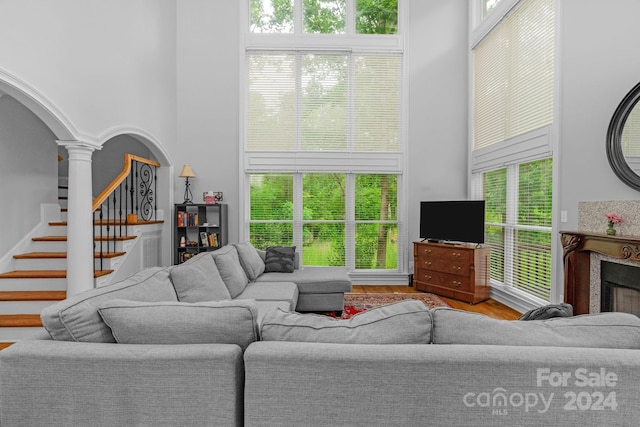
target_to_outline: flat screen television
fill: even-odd
[[[484,243],[485,200],[459,200],[457,201],[422,201],[420,208],[420,238],[435,241],[474,243]]]

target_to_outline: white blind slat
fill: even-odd
[[[524,0],[520,6],[491,32],[474,50],[474,149],[481,148],[552,123],[553,119],[554,49],[554,0]]]

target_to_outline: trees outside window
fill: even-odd
[[[303,174],[252,174],[250,190],[251,217],[250,222],[250,243],[259,248],[278,245],[301,245],[304,265],[320,265],[343,266],[348,264],[348,259],[354,259],[355,269],[370,270],[398,269],[397,175],[324,173]]]
[[[256,33],[287,33],[302,32],[306,34],[343,34],[351,32],[358,34],[396,34],[398,30],[398,0],[269,0],[250,0],[251,21],[250,30]],[[347,12],[349,3],[353,3],[356,12],[349,16]],[[302,23],[296,23],[296,8],[301,10]]]

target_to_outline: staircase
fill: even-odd
[[[4,264],[10,271],[0,274],[0,350],[21,339],[32,337],[43,330],[39,312],[46,307],[66,298],[67,280],[67,187],[65,182],[59,182],[58,195],[60,210],[59,220],[49,222],[43,229],[42,234],[21,245],[26,251],[13,255],[10,265]],[[138,237],[143,234],[141,226],[148,224],[163,224],[162,220],[150,219],[149,211],[155,216],[156,207],[150,208],[150,201],[155,201],[156,186],[155,169],[161,165],[155,162],[126,153],[123,170],[105,190],[93,201],[95,253],[94,270],[95,286],[102,286],[118,279],[111,274],[118,270],[128,251],[135,247]],[[129,222],[129,213],[139,211],[145,211],[146,220],[133,219],[133,223]],[[125,262],[120,274],[127,273],[132,267]],[[150,232],[158,232],[156,225]],[[143,238],[144,243],[149,243],[149,238]],[[50,217],[57,216],[57,212],[53,212]],[[135,272],[141,267],[138,262]]]

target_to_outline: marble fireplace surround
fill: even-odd
[[[640,267],[640,237],[622,236],[609,236],[605,234],[601,234],[586,232],[561,232],[561,238],[563,249],[564,273],[564,301],[574,306],[574,314],[600,313],[600,291],[601,261],[608,261],[616,263]]]
[[[600,313],[600,302],[601,262],[606,261],[640,267],[640,201],[632,201],[613,201],[579,202],[579,211],[578,232],[566,231],[561,232],[561,240],[563,248],[564,278],[564,301],[573,305],[575,314]],[[613,211],[623,218],[622,223],[616,226],[618,232],[616,236],[605,235],[607,224],[605,214]]]

